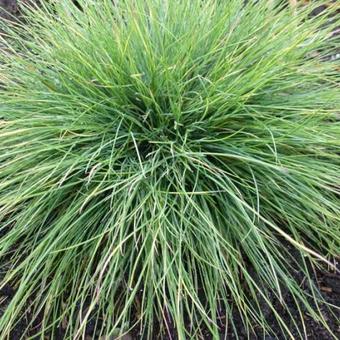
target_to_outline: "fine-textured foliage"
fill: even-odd
[[[15,294],[0,319],[0,338],[4,338],[29,309],[32,322],[39,319],[41,337],[54,338],[57,328],[63,328],[67,339],[82,337],[89,322],[93,323],[97,338],[115,336],[138,326],[142,335],[152,338],[174,330],[180,339],[204,337],[201,332],[218,339],[221,314],[232,329],[235,315],[239,315],[248,333],[270,331],[261,307],[266,303],[286,336],[290,338],[296,319],[287,327],[272,303],[278,299],[285,308],[286,291],[291,295],[299,310],[306,309],[311,316],[324,322],[318,308],[320,298],[308,272],[308,265],[319,265],[340,253],[339,208],[340,140],[338,75],[339,65],[328,58],[337,44],[330,32],[337,23],[328,19],[333,9],[329,7],[326,15],[310,18],[311,7],[293,10],[269,5],[267,1],[170,0],[80,1],[76,7],[70,0],[63,0],[26,12],[25,27],[17,23],[1,28],[7,32],[1,39],[0,66],[0,260],[2,272],[0,288],[7,284],[15,285]],[[294,277],[297,270],[305,275],[304,290]],[[299,326],[297,331],[303,338],[304,328]]]

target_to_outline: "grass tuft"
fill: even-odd
[[[0,319],[0,338],[5,339],[29,309],[31,317],[24,335],[32,334],[53,339],[61,328],[67,340],[85,337],[89,323],[93,325],[95,338],[117,336],[139,326],[140,337],[157,338],[175,330],[177,338],[220,338],[222,316],[230,329],[234,328],[235,314],[241,320],[248,334],[271,332],[262,305],[269,309],[286,338],[304,337],[307,330],[292,318],[289,327],[273,305],[278,300],[287,309],[286,295],[290,293],[299,311],[305,310],[327,327],[319,309],[322,299],[310,275],[310,266],[318,267],[340,254],[339,186],[340,180],[339,62],[329,59],[339,43],[331,33],[340,20],[328,20],[337,7],[332,5],[321,15],[311,18],[312,5],[296,8],[268,5],[266,1],[249,2],[206,0],[80,1],[76,7],[70,0],[61,0],[38,8],[25,8],[25,23],[2,24],[0,59],[0,259],[2,272],[0,289],[8,284],[15,288],[15,294]],[[296,271],[304,277],[304,287],[296,277]]]

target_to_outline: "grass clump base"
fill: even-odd
[[[98,337],[118,336],[138,326],[142,337],[154,338],[174,329],[179,339],[203,337],[203,333],[219,339],[219,312],[223,310],[232,329],[235,310],[248,332],[271,332],[260,307],[264,301],[277,319],[278,326],[288,339],[295,325],[302,339],[306,330],[298,327],[295,321],[288,327],[273,306],[273,298],[285,305],[284,291],[289,291],[299,309],[304,308],[327,327],[318,309],[320,298],[309,274],[308,265],[318,266],[340,253],[339,214],[340,133],[339,116],[338,65],[327,57],[337,45],[330,33],[337,23],[328,21],[328,14],[309,18],[312,6],[300,9],[270,6],[264,1],[257,2],[201,0],[181,1],[80,1],[78,7],[70,1],[64,0],[25,11],[26,27],[16,23],[2,28],[8,33],[1,38],[5,48],[0,51],[2,88],[0,96],[0,261],[7,274],[1,278],[0,288],[9,283],[16,285],[16,293],[0,319],[0,338],[6,338],[28,308],[40,322],[37,336],[54,338],[56,330],[62,326],[66,339],[82,338],[90,321]],[[305,275],[309,298],[291,273],[297,269]],[[157,331],[152,325],[159,322]]]

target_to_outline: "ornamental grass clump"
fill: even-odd
[[[108,339],[137,329],[140,337],[155,338],[169,333],[181,339],[218,338],[222,329],[236,330],[235,320],[241,321],[247,334],[271,334],[264,307],[276,318],[277,328],[286,337],[304,337],[306,330],[302,320],[291,319],[289,327],[273,304],[278,302],[289,315],[286,299],[288,294],[302,317],[304,311],[327,327],[319,308],[322,299],[312,280],[310,268],[331,265],[332,259],[340,253],[339,188],[340,181],[339,62],[331,60],[338,43],[332,31],[340,21],[330,17],[336,10],[335,5],[316,17],[309,16],[314,5],[295,9],[262,1],[255,2],[206,0],[80,1],[75,6],[71,0],[63,0],[24,10],[24,22],[2,25],[0,60],[0,260],[1,265],[0,288],[10,285],[15,293],[0,317],[0,336],[3,340],[19,322],[27,319],[24,334],[53,339],[61,330],[66,339],[83,338],[91,323],[93,338]]]

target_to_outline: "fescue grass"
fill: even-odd
[[[339,62],[331,62],[328,57],[339,44],[330,33],[340,21],[328,18],[337,8],[330,6],[325,14],[313,18],[309,15],[314,5],[292,10],[286,6],[268,6],[268,2],[178,0],[80,1],[81,10],[68,0],[25,11],[25,24],[2,25],[6,33],[0,40],[5,47],[0,52],[0,235],[1,287],[11,283],[16,292],[0,319],[0,338],[4,340],[29,309],[32,324],[36,316],[42,325],[34,330],[39,336],[53,339],[58,328],[63,328],[67,339],[83,338],[89,321],[96,328],[96,338],[121,335],[137,326],[142,336],[154,339],[171,331],[180,339],[219,338],[221,319],[232,329],[235,315],[239,315],[247,333],[264,334],[270,330],[262,309],[265,302],[286,338],[303,337],[307,329],[293,318],[288,327],[273,305],[278,299],[284,308],[288,291],[302,316],[304,310],[328,327],[318,308],[322,300],[308,269],[329,262],[340,253],[339,189],[340,185]],[[296,278],[298,270],[304,278],[304,288]]]

